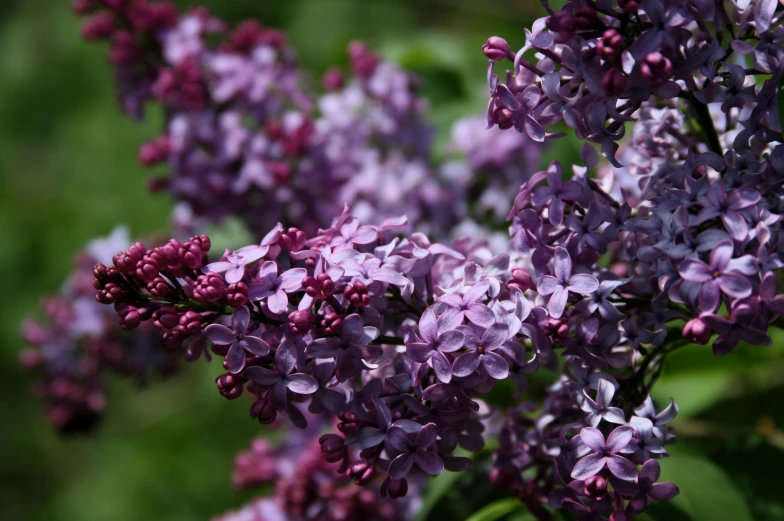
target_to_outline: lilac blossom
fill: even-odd
[[[250,312],[246,306],[242,306],[235,309],[231,317],[231,328],[218,324],[211,324],[204,329],[205,336],[212,342],[219,345],[230,345],[226,358],[229,371],[236,374],[240,372],[245,367],[247,352],[257,356],[266,356],[270,350],[269,345],[259,337],[253,335],[254,331],[250,324]]]
[[[587,274],[578,274],[572,275],[572,262],[568,251],[561,247],[556,247],[553,264],[555,276],[545,275],[540,278],[537,288],[538,292],[543,295],[551,295],[548,305],[549,312],[555,318],[559,318],[563,315],[567,302],[569,292],[587,295],[599,289],[599,281],[594,277]]]
[[[573,478],[583,480],[597,474],[606,466],[613,475],[623,480],[631,480],[637,477],[637,470],[633,463],[617,454],[629,444],[632,438],[633,432],[630,427],[620,426],[613,430],[606,439],[598,429],[591,427],[584,427],[580,432],[580,437],[583,443],[594,452],[578,460],[571,474]]]
[[[300,288],[307,271],[302,268],[295,268],[285,271],[278,276],[278,267],[276,263],[271,261],[266,261],[261,266],[257,275],[259,282],[248,284],[248,297],[250,301],[255,301],[266,299],[267,305],[272,313],[280,313],[286,310],[288,306],[288,294]]]
[[[733,270],[730,266],[734,249],[731,241],[727,240],[721,242],[715,246],[710,255],[710,265],[696,258],[687,258],[679,264],[678,269],[681,276],[688,281],[702,284],[699,293],[699,303],[702,310],[709,313],[714,311],[719,307],[721,292],[732,298],[739,299],[747,297],[751,294],[752,288],[748,280],[741,274]]]
[[[429,359],[438,380],[448,384],[452,376],[452,364],[447,357],[447,353],[453,353],[464,346],[466,339],[465,333],[454,328],[463,322],[457,311],[451,310],[446,312],[437,317],[432,309],[428,308],[422,315],[419,322],[418,335],[422,342],[411,342],[406,345],[407,352],[414,361],[425,364]]]
[[[435,424],[429,423],[420,430],[412,441],[409,434],[402,429],[394,426],[389,429],[387,436],[390,445],[400,453],[390,462],[389,473],[393,479],[400,479],[405,477],[415,465],[427,474],[436,475],[441,473],[445,467],[442,461],[434,452],[429,450],[437,440],[437,429]]]

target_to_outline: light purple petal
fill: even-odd
[[[247,351],[257,356],[265,356],[269,354],[270,348],[266,342],[260,338],[252,336],[246,336],[238,342],[240,346]]]
[[[362,226],[357,229],[351,236],[352,243],[361,244],[368,244],[376,240],[378,236],[377,229],[373,226]]]
[[[735,211],[729,211],[722,215],[722,221],[726,229],[729,233],[731,237],[737,241],[743,241],[747,237],[748,231],[748,226],[745,220],[741,214]]]
[[[508,365],[504,359],[504,358],[494,353],[485,352],[480,358],[482,365],[490,377],[497,380],[501,380],[507,378],[509,374],[509,370]]]
[[[453,364],[452,371],[455,376],[462,377],[472,374],[479,367],[480,360],[478,352],[473,351],[459,355]]]
[[[232,315],[231,321],[233,330],[237,333],[245,333],[248,327],[250,318],[250,311],[246,306],[242,306],[236,309]]]
[[[604,411],[602,416],[604,420],[611,423],[620,424],[625,424],[626,422],[625,416],[623,410],[619,408],[615,407],[611,407]]]
[[[406,345],[406,352],[415,362],[424,363],[436,352],[431,344],[415,342],[417,343],[410,343]]]
[[[277,291],[269,296],[267,302],[268,307],[271,312],[275,314],[279,314],[285,311],[288,306],[288,295],[282,289],[278,289]]]
[[[568,289],[569,291],[585,295],[593,292],[597,290],[599,286],[598,280],[593,276],[586,274],[577,274],[570,277],[568,281]]]
[[[620,479],[630,481],[637,477],[637,468],[631,461],[621,456],[614,455],[607,458],[607,466],[612,473],[614,475]]]
[[[598,429],[591,427],[586,427],[581,430],[579,436],[585,445],[595,452],[600,453],[605,450],[605,440],[603,434]]]
[[[724,273],[716,279],[719,286],[724,293],[731,297],[736,299],[745,298],[751,295],[752,289],[750,282],[745,276],[733,273]]]
[[[494,313],[487,305],[478,303],[472,303],[468,308],[465,313],[466,318],[473,323],[482,327],[487,327],[495,322],[496,318]]]
[[[679,494],[679,488],[675,484],[668,482],[664,482],[660,483],[654,483],[648,490],[648,494],[653,498],[659,501],[666,501],[673,498]]]
[[[549,219],[551,223],[555,226],[559,226],[563,223],[564,215],[564,204],[562,200],[558,197],[554,197],[550,200],[549,209]]]
[[[221,273],[226,271],[230,269],[234,266],[231,262],[226,262],[220,261],[222,262],[217,262],[211,263],[205,266],[202,270],[203,273]]]
[[[475,302],[485,295],[490,286],[488,281],[484,280],[484,281],[478,283],[473,286],[467,291],[463,297],[463,305],[469,305]]]
[[[719,282],[715,279],[708,282],[703,283],[698,295],[699,306],[703,312],[713,312],[719,307],[720,301]]]
[[[606,447],[607,450],[612,453],[616,453],[626,447],[633,437],[633,428],[626,426],[621,426],[613,430],[607,438]]]
[[[606,458],[599,454],[591,454],[584,457],[577,462],[572,470],[571,477],[577,480],[584,480],[595,475],[603,469],[608,458]]]
[[[559,286],[553,293],[548,304],[548,310],[553,318],[559,318],[562,316],[566,306],[568,298],[568,290]]]
[[[233,268],[226,271],[225,276],[226,281],[231,284],[239,282],[243,278],[245,269],[242,265],[237,267]]]
[[[437,319],[432,308],[428,308],[424,312],[419,322],[419,333],[421,338],[426,342],[432,344],[436,342],[438,335]]]
[[[231,346],[226,356],[227,368],[231,373],[236,374],[240,372],[244,367],[246,360],[245,350],[236,342],[231,344]]]
[[[363,337],[364,329],[364,320],[357,314],[351,314],[343,320],[341,327],[340,336],[341,340],[346,343],[355,344],[359,343]]]
[[[318,389],[318,382],[312,376],[304,374],[299,373],[295,374],[292,374],[287,377],[287,385],[288,389],[297,394],[305,395],[315,393]]]
[[[228,345],[232,343],[236,340],[236,334],[232,330],[225,326],[220,324],[211,324],[204,329],[205,336],[213,343],[219,345]]]
[[[449,330],[441,334],[438,339],[438,350],[445,353],[450,353],[459,350],[465,343],[465,334],[458,330]]]
[[[581,195],[583,190],[581,184],[574,180],[570,180],[561,185],[560,195],[561,199],[570,201],[578,199]],[[595,152],[593,148],[590,150]]]
[[[280,373],[258,366],[252,366],[243,371],[242,376],[251,380],[261,385],[272,385],[278,382],[282,376]]]
[[[543,275],[539,280],[537,288],[537,292],[542,295],[546,296],[551,294],[557,289],[563,287],[561,283],[555,277],[548,275]]]
[[[330,337],[331,338],[321,338],[314,341],[309,344],[306,349],[307,353],[314,358],[328,358],[337,357],[343,350],[343,345],[338,339]]]
[[[616,390],[614,385],[606,379],[602,378],[598,380],[596,402],[600,408],[603,407],[607,407],[611,402]]]
[[[398,426],[393,426],[387,430],[387,440],[392,447],[401,452],[407,452],[413,445],[409,437],[407,432]]]
[[[452,370],[450,362],[442,352],[434,351],[431,360],[431,364],[438,380],[444,383],[450,383],[452,375]]]
[[[572,264],[570,256],[566,249],[562,247],[556,247],[554,255],[554,275],[559,282],[563,283],[569,280],[572,270]]]
[[[279,287],[285,291],[290,292],[299,289],[302,281],[307,274],[307,271],[303,268],[295,268],[285,271],[280,277],[280,283]]]
[[[710,271],[715,271],[722,272],[725,270],[733,256],[734,250],[733,243],[729,239],[718,242],[714,247],[710,256]]]
[[[643,465],[640,471],[639,477],[641,482],[646,481],[649,483],[655,483],[659,479],[660,475],[660,467],[659,463],[655,460],[647,460]]]
[[[283,340],[278,347],[275,353],[275,364],[278,370],[285,375],[290,374],[294,369],[296,365],[298,356],[297,355],[297,348],[290,340]]]
[[[486,349],[492,349],[501,345],[508,339],[509,333],[509,327],[504,323],[494,323],[482,334],[481,345]]]
[[[678,266],[678,271],[682,278],[685,280],[693,282],[706,282],[712,279],[712,274],[710,269],[707,264],[698,259],[693,258],[689,258],[682,261]]]

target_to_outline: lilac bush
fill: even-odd
[[[164,353],[179,353],[190,363],[211,353],[223,361],[215,386],[227,400],[247,396],[251,419],[276,428],[286,420],[299,429],[277,448],[261,440],[239,456],[234,483],[243,488],[274,482],[274,493],[222,519],[412,519],[427,476],[472,469],[490,438],[496,442],[488,477],[493,486],[518,498],[538,520],[553,519],[553,509],[567,509],[582,519],[630,520],[654,501],[667,501],[680,493],[676,484],[660,481],[660,462],[674,441],[675,400],[663,408],[649,396],[671,352],[690,343],[711,344],[715,355],[727,355],[741,342],[770,345],[769,326],[780,325],[784,159],[777,93],[784,74],[784,7],[777,1],[572,1],[533,24],[517,54],[502,37],[492,36],[481,49],[489,60],[487,130],[473,116],[456,123],[444,162],[435,161],[425,101],[416,95],[416,78],[356,42],[350,45],[351,76],[332,68],[322,79],[324,92],[317,92],[280,32],[248,21],[231,30],[202,8],[181,14],[169,4],[124,0],[78,1],[77,11],[89,15],[84,36],[109,39],[123,110],[139,118],[145,101],[155,100],[167,115],[164,134],[139,149],[142,164],[167,163],[171,176],[152,184],[167,189],[195,218],[179,226],[197,231],[153,247],[123,244],[113,257],[95,253],[92,285],[65,290],[114,307],[120,328],[135,331],[122,352],[134,357],[155,329]],[[43,368],[51,382],[43,393],[56,426],[98,413],[103,402],[97,380],[103,361],[84,354],[68,357],[81,342],[102,346],[117,332],[105,322],[106,308],[72,299],[51,309],[53,331],[28,326],[26,365]],[[214,253],[201,227],[237,215],[259,236],[253,243]],[[566,130],[584,141],[578,166],[554,161],[542,171],[530,167],[547,144]],[[532,373],[556,374],[537,403],[527,390]],[[493,393],[508,391],[515,388],[511,407],[493,407]],[[507,59],[512,64],[502,80],[494,70]],[[497,231],[504,216],[508,235]]]

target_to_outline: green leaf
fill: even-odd
[[[430,481],[427,487],[423,503],[416,518],[417,521],[422,521],[426,520],[433,509],[438,503],[449,491],[453,489],[456,482],[464,473],[460,472],[443,472],[439,475]]]
[[[743,497],[729,477],[722,469],[706,459],[700,457],[682,454],[678,454],[662,462],[662,481],[672,481],[680,487],[680,495],[672,500],[673,505],[685,512],[695,521],[707,520],[716,521],[753,521],[753,517]]]
[[[517,510],[522,508],[522,505],[519,499],[515,498],[506,498],[494,502],[484,507],[469,517],[466,521],[494,521]]]

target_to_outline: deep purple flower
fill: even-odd
[[[309,395],[315,393],[319,387],[317,380],[311,375],[300,373],[294,373],[297,362],[297,350],[295,345],[288,340],[284,340],[278,347],[275,353],[275,371],[259,366],[253,366],[246,369],[241,375],[261,385],[272,387],[272,400],[279,413],[286,413],[290,408],[291,399],[288,394],[289,392],[300,395]]]
[[[455,328],[462,323],[462,319],[456,310],[450,309],[437,318],[432,308],[426,309],[419,321],[418,337],[423,341],[407,343],[406,349],[409,356],[416,362],[425,363],[429,360],[438,379],[445,383],[450,383],[452,375],[451,362],[444,353],[452,353],[463,347],[466,338],[463,332]]]
[[[506,378],[509,373],[508,365],[501,353],[503,353],[502,347],[509,337],[509,326],[504,323],[494,323],[482,333],[481,339],[476,336],[471,329],[466,327],[465,346],[470,351],[459,355],[455,360],[452,366],[452,371],[455,376],[464,377],[471,375],[481,365],[490,377],[498,380]]]
[[[204,331],[206,337],[216,345],[231,345],[226,358],[228,370],[236,375],[244,368],[246,359],[246,351],[257,356],[265,356],[269,353],[270,347],[266,342],[257,336],[251,335],[252,331],[249,330],[250,312],[247,307],[241,306],[234,310],[231,320],[231,329],[220,324],[212,324],[206,327]]]
[[[699,293],[699,304],[702,311],[710,313],[716,311],[720,304],[720,293],[722,292],[732,298],[737,299],[747,298],[751,294],[752,288],[747,278],[733,270],[730,264],[733,254],[734,248],[731,240],[724,240],[716,245],[710,255],[710,265],[696,258],[688,258],[679,263],[678,270],[682,278],[688,281],[702,284]]]
[[[611,432],[606,441],[600,430],[592,427],[584,427],[580,432],[580,437],[583,443],[594,452],[578,460],[571,474],[572,479],[584,480],[599,473],[606,465],[612,474],[623,480],[630,481],[636,478],[638,474],[636,467],[631,461],[617,454],[629,444],[633,435],[633,430],[627,426],[619,426]]]
[[[276,314],[284,312],[288,306],[288,294],[300,289],[302,281],[307,274],[306,270],[302,268],[295,268],[285,271],[278,276],[278,264],[273,261],[266,261],[261,265],[258,275],[259,282],[248,284],[248,298],[252,301],[257,301],[266,298],[268,307],[271,312]]]
[[[636,515],[642,512],[647,506],[650,500],[665,501],[671,499],[679,494],[679,489],[675,484],[668,482],[657,483],[661,472],[659,463],[655,460],[650,459],[644,463],[637,479],[637,492],[629,502],[628,513],[631,515]]]
[[[428,475],[439,475],[444,470],[444,464],[437,454],[429,450],[437,441],[437,426],[433,423],[427,423],[412,441],[409,434],[399,427],[393,426],[387,432],[387,438],[390,445],[401,453],[390,462],[389,471],[390,478],[397,479],[403,479],[415,465]]]
[[[539,188],[534,192],[532,200],[535,206],[541,207],[549,203],[549,221],[555,226],[559,226],[563,223],[564,217],[564,207],[565,203],[574,201],[580,197],[582,193],[582,187],[576,180],[569,180],[562,183],[562,173],[559,164],[554,164],[548,170],[547,177],[549,186],[543,186]]]
[[[553,318],[560,318],[564,312],[570,291],[576,293],[587,295],[599,289],[599,281],[591,275],[585,274],[571,275],[572,269],[572,262],[568,251],[561,247],[556,247],[554,257],[554,270],[555,276],[543,275],[540,279],[536,290],[542,295],[552,295],[548,304],[548,310]]]
[[[355,360],[368,360],[379,357],[382,352],[381,347],[369,344],[379,336],[379,330],[372,326],[365,326],[362,317],[353,313],[342,320],[339,337],[333,337],[319,338],[308,345],[306,352],[314,358],[336,358],[336,374],[338,381],[343,382],[352,376],[355,371]]]
[[[750,306],[743,304],[734,308],[728,319],[717,315],[703,315],[702,318],[711,329],[718,334],[718,338],[714,341],[713,348],[714,354],[721,356],[731,352],[742,340],[754,345],[770,346],[772,342],[770,336],[764,331],[749,325],[753,323],[755,312]]]
[[[760,200],[760,195],[758,191],[751,188],[741,187],[733,189],[727,196],[723,182],[717,182],[712,184],[705,195],[700,199],[704,206],[695,219],[695,225],[717,217],[720,217],[726,229],[733,238],[738,241],[744,241],[748,235],[749,225],[741,212],[757,204]]]

